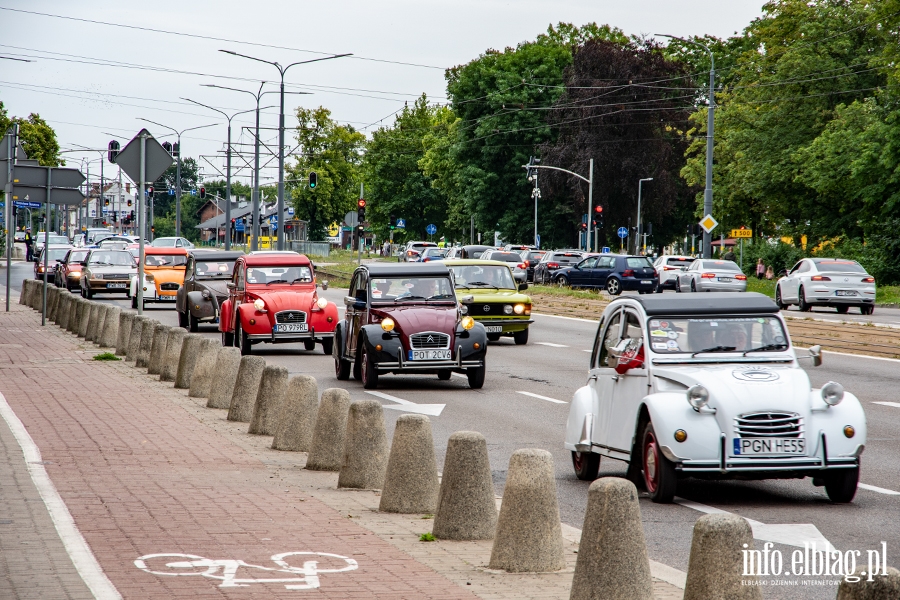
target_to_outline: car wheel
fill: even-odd
[[[611,277],[606,281],[606,291],[612,296],[618,296],[621,292],[621,285],[618,279]]]
[[[572,459],[574,471],[578,480],[589,481],[593,481],[598,478],[601,455],[590,452],[584,452],[572,451]]]
[[[642,461],[643,481],[651,500],[656,503],[672,503],[676,490],[676,480],[675,467],[662,453],[651,422],[647,422],[642,437],[642,450],[641,455]]]
[[[516,345],[526,345],[528,341],[529,331],[530,330],[526,329],[522,331],[514,332],[513,335],[514,341]]]
[[[222,343],[222,347],[230,347],[234,346],[234,334],[229,332],[221,331]]]
[[[94,295],[93,291],[88,287],[89,288],[85,288],[85,297],[88,299],[92,299]]]
[[[322,343],[323,354],[327,355],[331,355],[333,353],[334,339],[332,338],[324,338],[321,343]]]
[[[438,374],[438,379],[442,381],[446,381],[450,379],[452,374],[452,372],[448,369],[444,369],[446,370],[442,370],[438,371],[437,376]]]
[[[496,342],[500,340],[501,334],[499,333],[487,333],[486,335],[488,340],[492,342]]]
[[[783,302],[781,293],[780,286],[776,285],[775,298],[775,302],[779,309],[780,310],[784,310],[789,306]]]
[[[676,279],[676,281],[674,287],[676,293],[681,293],[680,279]]]
[[[377,363],[374,356],[369,352],[367,342],[364,338],[360,343],[362,355],[361,361],[361,379],[364,389],[376,389],[378,382],[378,378]]]
[[[850,307],[846,306],[837,306],[836,309],[838,314],[847,314]]]
[[[137,307],[137,298],[133,296],[132,298],[131,296],[131,307],[134,309],[138,308]],[[180,313],[179,316],[180,318]]]
[[[862,315],[873,315],[875,306],[873,305],[865,305],[859,308]]]
[[[187,313],[177,312],[178,320],[178,326],[184,328],[188,328],[189,326]],[[133,302],[133,307],[136,307],[136,298]]]
[[[251,343],[249,337],[242,329],[239,323],[235,333],[236,339],[239,343],[240,352],[242,356],[246,356],[251,354]]]
[[[335,375],[337,379],[343,381],[348,380],[350,376],[351,366],[350,361],[346,360],[341,357],[342,347],[341,349],[340,339],[337,344],[333,344],[332,348],[333,352],[332,355],[334,359],[335,367]],[[339,329],[334,332],[336,336],[340,335],[340,330]]]
[[[193,314],[189,313],[187,315],[189,328],[188,326],[189,332],[198,332],[199,328],[199,321]]]
[[[566,276],[562,275],[560,275],[555,278],[555,283],[560,286],[567,287],[570,285],[568,280]]]
[[[656,289],[656,293],[664,293],[664,289],[663,285],[659,284]]]
[[[486,362],[480,367],[471,367],[465,370],[470,389],[481,389],[483,386],[486,374]]]
[[[811,310],[811,306],[807,302],[805,298],[805,293],[803,287],[801,286],[798,293],[798,309],[803,312],[808,312]]]
[[[691,292],[697,292],[695,280],[694,282],[693,278],[690,285],[690,288]]]
[[[855,467],[850,469],[838,469],[833,472],[826,475],[825,480],[825,490],[830,500],[835,503],[848,503],[852,501],[857,490],[859,475],[859,467]]]
[[[315,340],[305,340],[303,341],[304,349],[307,351],[311,351],[315,350]]]

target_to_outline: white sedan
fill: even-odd
[[[745,292],[747,285],[747,278],[735,262],[728,260],[704,259],[697,259],[677,274],[675,284],[675,292]]]
[[[799,261],[787,275],[778,280],[776,287],[776,303],[783,309],[795,303],[801,311],[808,311],[815,305],[834,306],[838,313],[845,314],[851,306],[858,307],[862,315],[870,315],[874,312],[876,293],[875,279],[856,261],[845,259],[823,258],[807,258]]]
[[[713,293],[696,296],[645,295],[615,298],[605,309],[597,330],[586,383],[572,396],[564,446],[571,451],[576,477],[587,481],[597,477],[601,457],[628,462],[628,478],[647,489],[653,502],[672,502],[679,478],[733,479],[810,478],[815,486],[823,486],[832,502],[851,502],[857,489],[861,456],[866,444],[867,422],[859,400],[834,381],[814,389],[798,360],[810,358],[817,367],[821,362],[819,348],[811,348],[807,356],[797,357],[778,307],[767,297],[754,293]]]

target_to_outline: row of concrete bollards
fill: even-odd
[[[222,348],[218,342],[107,304],[91,302],[55,287],[48,290],[48,318],[62,328],[121,356],[196,398],[206,399],[208,408],[227,409],[227,420],[248,423],[248,434],[273,436],[272,449],[307,453],[306,469],[338,472],[338,488],[381,489],[379,511],[405,514],[434,513],[433,536],[442,540],[494,540],[488,568],[513,572],[553,572],[566,567],[552,454],[542,449],[520,449],[511,455],[501,508],[497,511],[486,440],[479,432],[461,431],[449,436],[442,476],[439,481],[430,419],[423,415],[407,414],[398,417],[389,447],[381,404],[373,400],[352,402],[346,389],[326,389],[319,400],[316,379],[303,375],[289,377],[286,368],[267,364],[260,356],[241,356],[238,348]],[[570,598],[653,599],[652,576],[642,526],[637,488],[626,479],[607,477],[591,483]],[[684,600],[763,598],[755,576],[743,574],[745,550],[754,550],[753,533],[747,521],[737,515],[715,514],[703,516],[695,523]],[[900,572],[890,568],[888,576],[852,583],[841,581],[837,600],[875,600],[900,598]],[[41,281],[25,280],[19,303],[42,310]]]

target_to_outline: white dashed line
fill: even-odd
[[[858,487],[860,488],[875,492],[881,493],[887,495],[896,495],[900,496],[900,491],[896,491],[883,488],[866,484],[860,483],[859,482]]]
[[[566,404],[569,402],[562,401],[552,398],[540,395],[525,391],[517,391],[517,393],[531,397],[559,404]]]
[[[898,408],[900,408],[900,403],[896,402],[882,401],[876,401],[871,403],[881,405],[888,406]]]
[[[557,348],[567,348],[570,347],[566,345],[547,342],[535,342],[536,344],[546,346]]]

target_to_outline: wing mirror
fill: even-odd
[[[366,307],[366,302],[358,299],[352,296],[344,296],[344,303],[347,307],[351,307],[357,310],[364,310]]]
[[[808,348],[808,356],[799,358],[807,358],[811,359],[813,366],[816,367],[821,366],[822,362],[822,349],[820,345],[815,345]]]
[[[232,290],[236,289],[236,286],[234,282],[227,282],[226,284],[226,288],[230,290]]]
[[[517,287],[518,291],[523,291],[527,290],[529,286],[528,285],[528,284],[524,282],[517,285],[519,286]]]

